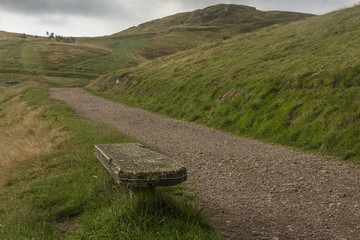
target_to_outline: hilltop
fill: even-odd
[[[251,32],[257,29],[266,27],[271,25],[301,20],[313,16],[309,14],[289,12],[273,11],[260,11],[253,7],[237,5],[220,4],[191,12],[180,13],[167,17],[142,24],[114,35],[115,36],[131,36],[142,35],[151,36],[146,43],[138,48],[137,52],[148,59],[154,59],[161,56],[168,55],[212,42],[218,42],[242,34]]]
[[[226,4],[221,4],[190,12],[185,12],[166,17],[162,19],[154,20],[129,29],[117,34],[118,35],[123,35],[137,33],[163,32],[181,30],[197,30],[193,27],[197,27],[200,29],[211,29],[211,27],[218,30],[230,27],[235,29],[240,33],[247,32],[278,23],[289,22],[304,19],[314,15],[310,14],[298,13],[294,12],[272,11],[262,11],[255,9],[257,8],[242,5]]]

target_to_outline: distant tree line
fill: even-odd
[[[56,40],[56,41],[68,43],[75,43],[76,39],[73,37],[64,37],[60,35],[56,35],[52,32],[53,33],[49,33],[48,30],[46,33],[49,38],[50,39],[51,39],[55,38]]]

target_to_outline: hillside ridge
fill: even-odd
[[[198,27],[236,27],[236,25],[246,25],[246,28],[238,29],[240,32],[246,32],[277,23],[287,22],[301,20],[315,15],[312,14],[282,11],[261,11],[249,6],[232,4],[219,4],[189,12],[185,12],[176,14],[159,19],[153,20],[128,29],[124,31],[114,34],[117,35],[121,35],[130,33],[132,34],[136,32],[156,32],[160,30],[167,31],[172,28],[180,27],[185,29],[191,27],[197,26]]]

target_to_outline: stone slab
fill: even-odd
[[[14,86],[18,84],[20,84],[20,82],[11,82],[6,81],[2,82],[2,85],[5,87],[9,87]]]
[[[95,154],[117,183],[124,183],[131,187],[146,187],[169,186],[178,184],[186,180],[187,175],[186,168],[172,159],[161,154],[145,148],[140,144],[136,143],[128,143],[124,144],[103,144],[95,145]]]

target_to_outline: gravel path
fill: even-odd
[[[81,89],[50,89],[50,97],[67,102],[79,114],[109,125],[128,135],[132,136],[146,143],[150,148],[175,159],[185,165],[188,170],[188,182],[193,182],[198,190],[197,204],[205,206],[214,218],[224,236],[233,239],[322,239],[327,240],[360,239],[360,173],[358,168],[347,166],[339,161],[329,161],[315,155],[301,153],[280,147],[242,138],[190,123],[163,117],[142,110],[130,108],[93,96]]]

